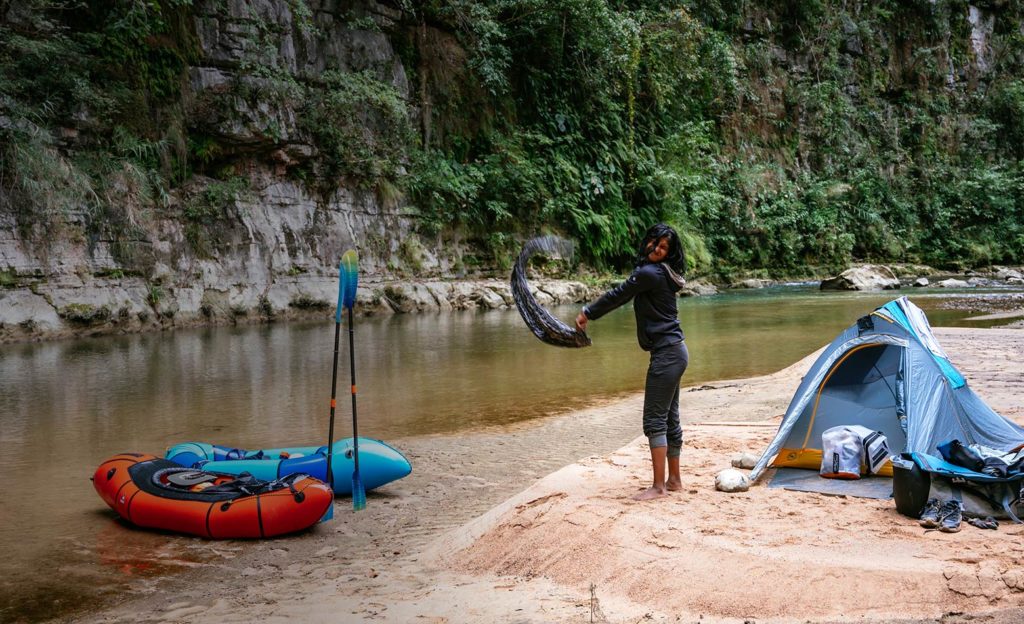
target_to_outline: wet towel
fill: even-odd
[[[550,345],[573,348],[590,346],[592,342],[585,332],[567,325],[552,315],[538,303],[531,292],[526,279],[526,266],[530,257],[540,252],[565,259],[572,257],[573,246],[570,241],[554,236],[547,236],[532,239],[526,242],[514,266],[511,278],[511,290],[517,309],[533,334],[542,341]]]

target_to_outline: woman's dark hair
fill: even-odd
[[[648,245],[654,241],[655,245],[661,238],[668,238],[669,247],[667,256],[663,262],[667,263],[675,272],[681,275],[685,272],[686,266],[685,255],[677,232],[671,227],[663,223],[659,223],[649,228],[646,232],[639,246],[636,259],[638,267],[649,262],[648,257],[649,252]]]

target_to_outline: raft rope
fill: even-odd
[[[218,485],[208,487],[196,493],[205,496],[213,494],[236,494],[225,503],[229,505],[231,501],[238,497],[264,494],[278,491],[287,487],[297,503],[301,503],[305,498],[304,494],[295,487],[295,482],[306,475],[302,473],[296,473],[271,481],[265,481],[257,479],[248,473],[241,473],[237,478]],[[158,487],[176,491],[189,492],[191,486],[175,482],[172,477],[180,473],[201,474],[206,474],[213,478],[209,473],[198,473],[193,469],[181,467],[170,467],[156,471],[151,478],[152,483]]]

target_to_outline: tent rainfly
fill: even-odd
[[[756,480],[770,467],[819,469],[822,456],[821,432],[839,425],[862,425],[886,435],[891,452],[919,452],[940,457],[937,445],[953,440],[1007,451],[1024,441],[1024,429],[993,411],[970,387],[936,341],[925,314],[904,296],[885,305],[859,320],[830,343],[805,375],[783,418],[779,430],[751,472],[751,482]],[[891,463],[887,463],[880,474],[892,476]]]

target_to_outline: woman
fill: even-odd
[[[688,365],[688,353],[678,319],[676,294],[686,281],[681,276],[685,269],[685,257],[676,231],[664,223],[649,228],[639,246],[636,268],[626,281],[607,292],[596,301],[584,307],[576,319],[576,326],[585,331],[589,321],[597,319],[633,299],[638,341],[641,348],[651,353],[646,379],[643,418],[643,432],[648,437],[653,467],[653,485],[636,496],[635,500],[647,500],[666,495],[667,490],[681,490],[680,461],[682,438],[679,411],[679,382]],[[666,480],[666,462],[669,474]]]

